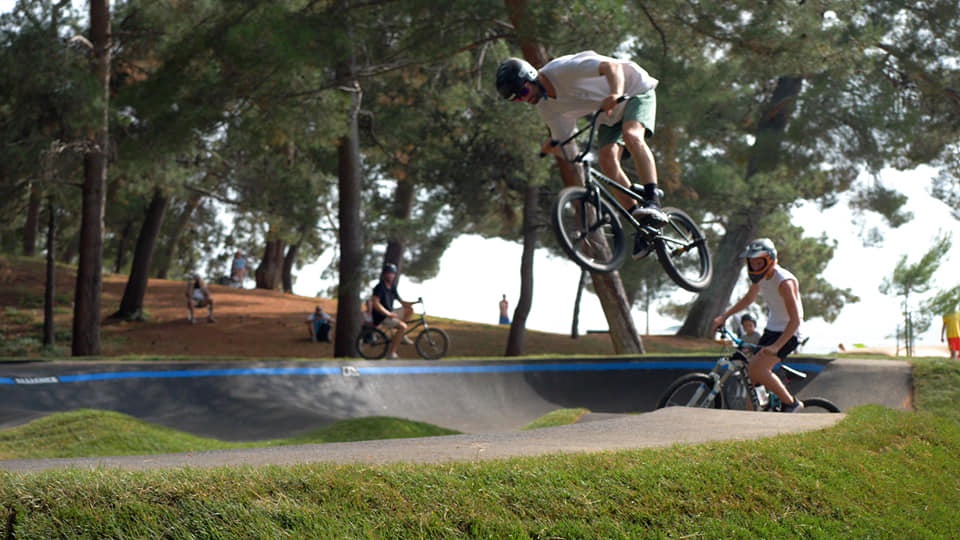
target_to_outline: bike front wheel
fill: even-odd
[[[415,340],[415,347],[419,355],[426,360],[434,360],[442,358],[447,353],[449,344],[449,338],[445,331],[435,328],[427,328],[422,331]]]
[[[376,360],[384,358],[388,347],[389,341],[385,333],[379,329],[374,327],[364,327],[357,338],[355,347],[358,354],[362,357],[369,360]]]
[[[582,268],[588,271],[603,273],[612,272],[621,266],[626,254],[626,237],[620,222],[613,209],[605,202],[582,187],[569,187],[561,190],[554,208],[553,223],[557,238],[564,252]]]
[[[714,378],[704,373],[690,373],[680,377],[670,384],[658,403],[657,408],[677,406],[721,409],[723,407],[722,392],[718,392],[711,400],[710,395],[714,385]]]
[[[841,409],[832,402],[823,398],[813,397],[811,398],[805,398],[801,400],[803,402],[804,408],[799,412],[804,413],[840,413]]]
[[[668,216],[668,221],[654,241],[659,262],[669,277],[683,289],[693,292],[700,292],[710,285],[713,270],[711,257],[704,234],[689,215],[677,208],[664,208],[663,212]]]

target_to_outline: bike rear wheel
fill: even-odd
[[[824,398],[814,397],[801,399],[805,407],[799,412],[804,413],[840,413],[841,409],[832,402]]]
[[[614,271],[622,265],[627,250],[625,233],[613,208],[596,195],[592,195],[585,187],[569,187],[561,190],[554,208],[553,223],[557,238],[564,252],[580,266],[589,271],[605,273]]]
[[[714,378],[704,373],[690,373],[680,377],[670,384],[658,403],[657,408],[676,406],[723,409],[722,392],[718,392],[711,400],[709,396],[714,384]]]
[[[422,331],[415,340],[415,347],[419,355],[423,358],[429,360],[434,360],[442,358],[447,353],[449,344],[449,338],[445,331],[437,328],[427,328]]]
[[[389,340],[384,332],[377,328],[370,326],[364,326],[357,338],[356,343],[356,351],[362,357],[369,360],[375,360],[384,358],[389,344]]]
[[[693,292],[701,292],[711,283],[713,269],[711,257],[704,234],[688,214],[677,208],[664,208],[663,212],[667,214],[669,221],[662,229],[660,234],[655,238],[654,243],[659,262],[669,277],[683,289]]]

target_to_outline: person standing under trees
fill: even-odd
[[[776,248],[770,239],[762,238],[751,241],[741,256],[745,259],[751,284],[746,294],[736,303],[713,320],[714,328],[722,327],[729,316],[749,307],[761,294],[766,301],[769,311],[767,325],[758,343],[761,348],[750,361],[748,369],[751,380],[756,385],[762,385],[779,397],[783,404],[783,412],[798,412],[803,409],[803,402],[791,395],[780,379],[773,374],[772,368],[797,348],[799,331],[803,317],[803,310],[797,278],[789,271],[779,266]]]
[[[245,278],[247,269],[247,261],[242,251],[238,250],[235,254],[232,264],[231,271],[231,281],[237,286],[241,288],[243,287],[243,282]]]
[[[411,318],[413,311],[412,304],[403,300],[398,293],[396,285],[397,266],[391,263],[386,263],[383,267],[380,279],[373,291],[373,295],[371,299],[372,317],[373,324],[393,331],[393,336],[386,355],[386,359],[394,359],[398,358],[397,350],[399,345],[404,338],[404,333],[407,328],[407,321]],[[400,301],[401,307],[394,311],[394,300]]]
[[[509,58],[501,63],[496,73],[496,88],[504,99],[534,105],[550,131],[551,139],[543,144],[541,152],[564,156],[557,144],[575,134],[577,120],[600,109],[604,110],[597,133],[598,162],[603,173],[628,189],[631,184],[620,163],[625,149],[633,158],[644,190],[642,202],[618,191],[613,192],[619,201],[637,219],[658,226],[667,223],[667,216],[662,212],[657,185],[658,178],[655,160],[645,140],[653,135],[655,126],[657,80],[634,62],[601,55],[593,51],[557,57],[538,70],[520,58]],[[649,252],[646,241],[638,235],[634,248],[634,257],[641,257]],[[617,101],[624,96],[630,98],[623,102]]]
[[[943,315],[943,325],[941,331],[941,341],[946,340],[950,353],[950,358],[954,360],[960,359],[960,311],[951,314]]]
[[[509,304],[504,293],[499,303],[499,325],[509,325],[510,323],[509,313],[508,315]]]

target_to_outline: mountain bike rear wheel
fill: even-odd
[[[689,373],[680,377],[670,384],[658,403],[657,408],[676,406],[723,409],[722,392],[718,392],[712,399],[708,398],[714,386],[714,378],[704,373]]]
[[[449,344],[449,337],[443,330],[436,328],[427,328],[422,331],[415,340],[415,347],[419,355],[426,360],[434,360],[442,358],[447,352]]]
[[[654,240],[654,244],[660,264],[671,279],[683,289],[693,292],[701,292],[710,284],[713,270],[711,256],[703,233],[689,215],[677,208],[664,208],[663,212],[667,214],[669,221]]]
[[[824,398],[813,397],[801,399],[805,407],[799,413],[840,413],[841,409],[831,401]]]
[[[621,266],[627,252],[626,237],[620,222],[612,207],[583,187],[569,187],[561,190],[554,208],[553,223],[557,238],[564,252],[581,267],[588,271],[603,273],[612,272]]]
[[[389,342],[389,340],[384,332],[377,328],[365,325],[361,330],[357,338],[355,347],[358,354],[362,357],[369,360],[377,360],[385,357]]]

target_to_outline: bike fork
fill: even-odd
[[[701,385],[694,393],[688,405],[689,406],[698,406],[704,408],[711,408],[711,405],[716,397],[719,393],[721,388],[720,380],[715,373],[710,373],[709,375],[714,382],[708,390],[707,385]]]

